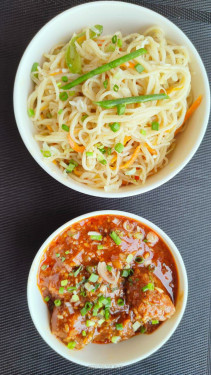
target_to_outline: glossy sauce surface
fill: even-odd
[[[171,317],[175,310],[178,284],[177,269],[172,255],[167,246],[155,232],[138,221],[121,216],[103,215],[86,219],[72,225],[53,240],[44,254],[40,266],[38,277],[38,284],[42,294],[48,305],[51,315],[51,328],[53,333],[72,349],[80,349],[89,342],[102,343],[117,342],[133,336],[138,333],[149,333],[153,331],[165,320]]]

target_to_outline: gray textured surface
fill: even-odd
[[[86,196],[70,190],[55,181],[38,166],[25,148],[17,131],[12,108],[12,87],[18,62],[27,44],[38,30],[50,19],[61,11],[82,2],[63,0],[11,1],[0,0],[0,48],[1,70],[1,106],[0,125],[1,133],[0,162],[2,177],[0,197],[1,201],[1,231],[0,286],[1,290],[0,329],[1,352],[0,359],[0,374],[5,375],[105,375],[109,374],[118,375],[201,375],[210,374],[210,356],[208,356],[208,337],[209,329],[211,266],[210,235],[211,189],[211,154],[210,149],[211,131],[209,126],[201,146],[192,160],[179,175],[162,187],[141,196],[119,200],[108,200]],[[38,248],[50,233],[66,221],[78,215],[91,211],[97,209],[120,209],[142,215],[165,230],[181,251],[187,269],[189,281],[189,297],[185,315],[179,327],[165,346],[149,358],[132,366],[115,370],[95,370],[81,367],[61,358],[44,343],[34,327],[28,312],[26,297],[26,285],[29,268]],[[153,0],[133,2],[148,7],[164,15],[180,27],[192,41],[201,54],[210,78],[211,72],[211,0],[205,0]]]

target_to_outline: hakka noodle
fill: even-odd
[[[101,36],[103,26],[97,25],[92,28],[86,28],[80,34],[74,35],[70,42],[54,46],[49,53],[44,54],[44,64],[33,63],[31,74],[35,87],[28,100],[28,112],[36,130],[35,139],[40,142],[42,155],[47,162],[54,162],[66,176],[90,187],[105,189],[105,191],[116,191],[122,186],[131,184],[136,185],[144,184],[146,179],[168,163],[168,155],[174,147],[177,134],[187,117],[188,110],[192,102],[191,89],[191,76],[189,66],[189,56],[186,48],[167,41],[163,31],[157,27],[152,27],[143,34],[135,33],[124,36],[119,31],[112,35]]]

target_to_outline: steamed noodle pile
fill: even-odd
[[[163,32],[160,28],[152,27],[146,31],[143,35],[136,33],[124,36],[119,32],[114,33],[122,42],[122,46],[114,45],[111,40],[113,35],[102,36],[94,39],[90,39],[89,29],[86,29],[86,36],[82,42],[75,42],[76,48],[81,57],[82,65],[82,75],[106,63],[140,48],[146,48],[147,54],[138,57],[134,60],[89,79],[81,84],[67,91],[68,99],[64,101],[60,100],[59,94],[64,91],[60,88],[63,84],[62,77],[68,77],[68,83],[80,75],[71,73],[67,67],[65,60],[65,54],[68,44],[60,44],[53,47],[49,53],[44,55],[44,62],[32,76],[35,87],[28,100],[28,109],[33,109],[33,122],[36,129],[35,139],[41,142],[41,149],[46,161],[56,163],[68,177],[94,188],[103,188],[107,191],[116,191],[123,185],[132,184],[136,185],[144,183],[147,177],[168,163],[167,156],[174,146],[176,132],[182,126],[186,112],[191,102],[191,77],[188,64],[189,60],[188,52],[185,47],[176,45],[166,40]],[[163,93],[169,94],[169,99],[127,105],[124,115],[117,115],[117,108],[104,109],[92,102],[97,101],[143,95]],[[83,152],[76,151],[71,147],[68,138],[68,132],[62,129],[63,124],[69,127],[69,135],[80,151],[84,148]],[[116,122],[120,124],[120,129],[114,133],[109,125]],[[125,146],[122,152],[115,151],[115,146],[118,142]],[[139,62],[145,69],[140,74],[134,67]],[[70,162],[76,164],[72,171],[68,174],[68,166]],[[152,122],[159,123],[158,129],[153,131]],[[108,82],[106,89],[104,82]],[[114,90],[117,84],[118,90]]]

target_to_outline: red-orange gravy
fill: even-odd
[[[174,314],[178,285],[178,276],[175,262],[169,249],[162,239],[152,230],[138,221],[123,216],[103,215],[89,218],[76,223],[58,235],[50,244],[43,255],[38,274],[38,284],[43,297],[47,303],[51,316],[51,331],[71,349],[80,349],[90,342],[97,343],[115,343],[129,338],[139,333],[149,333],[157,329],[160,324]]]

